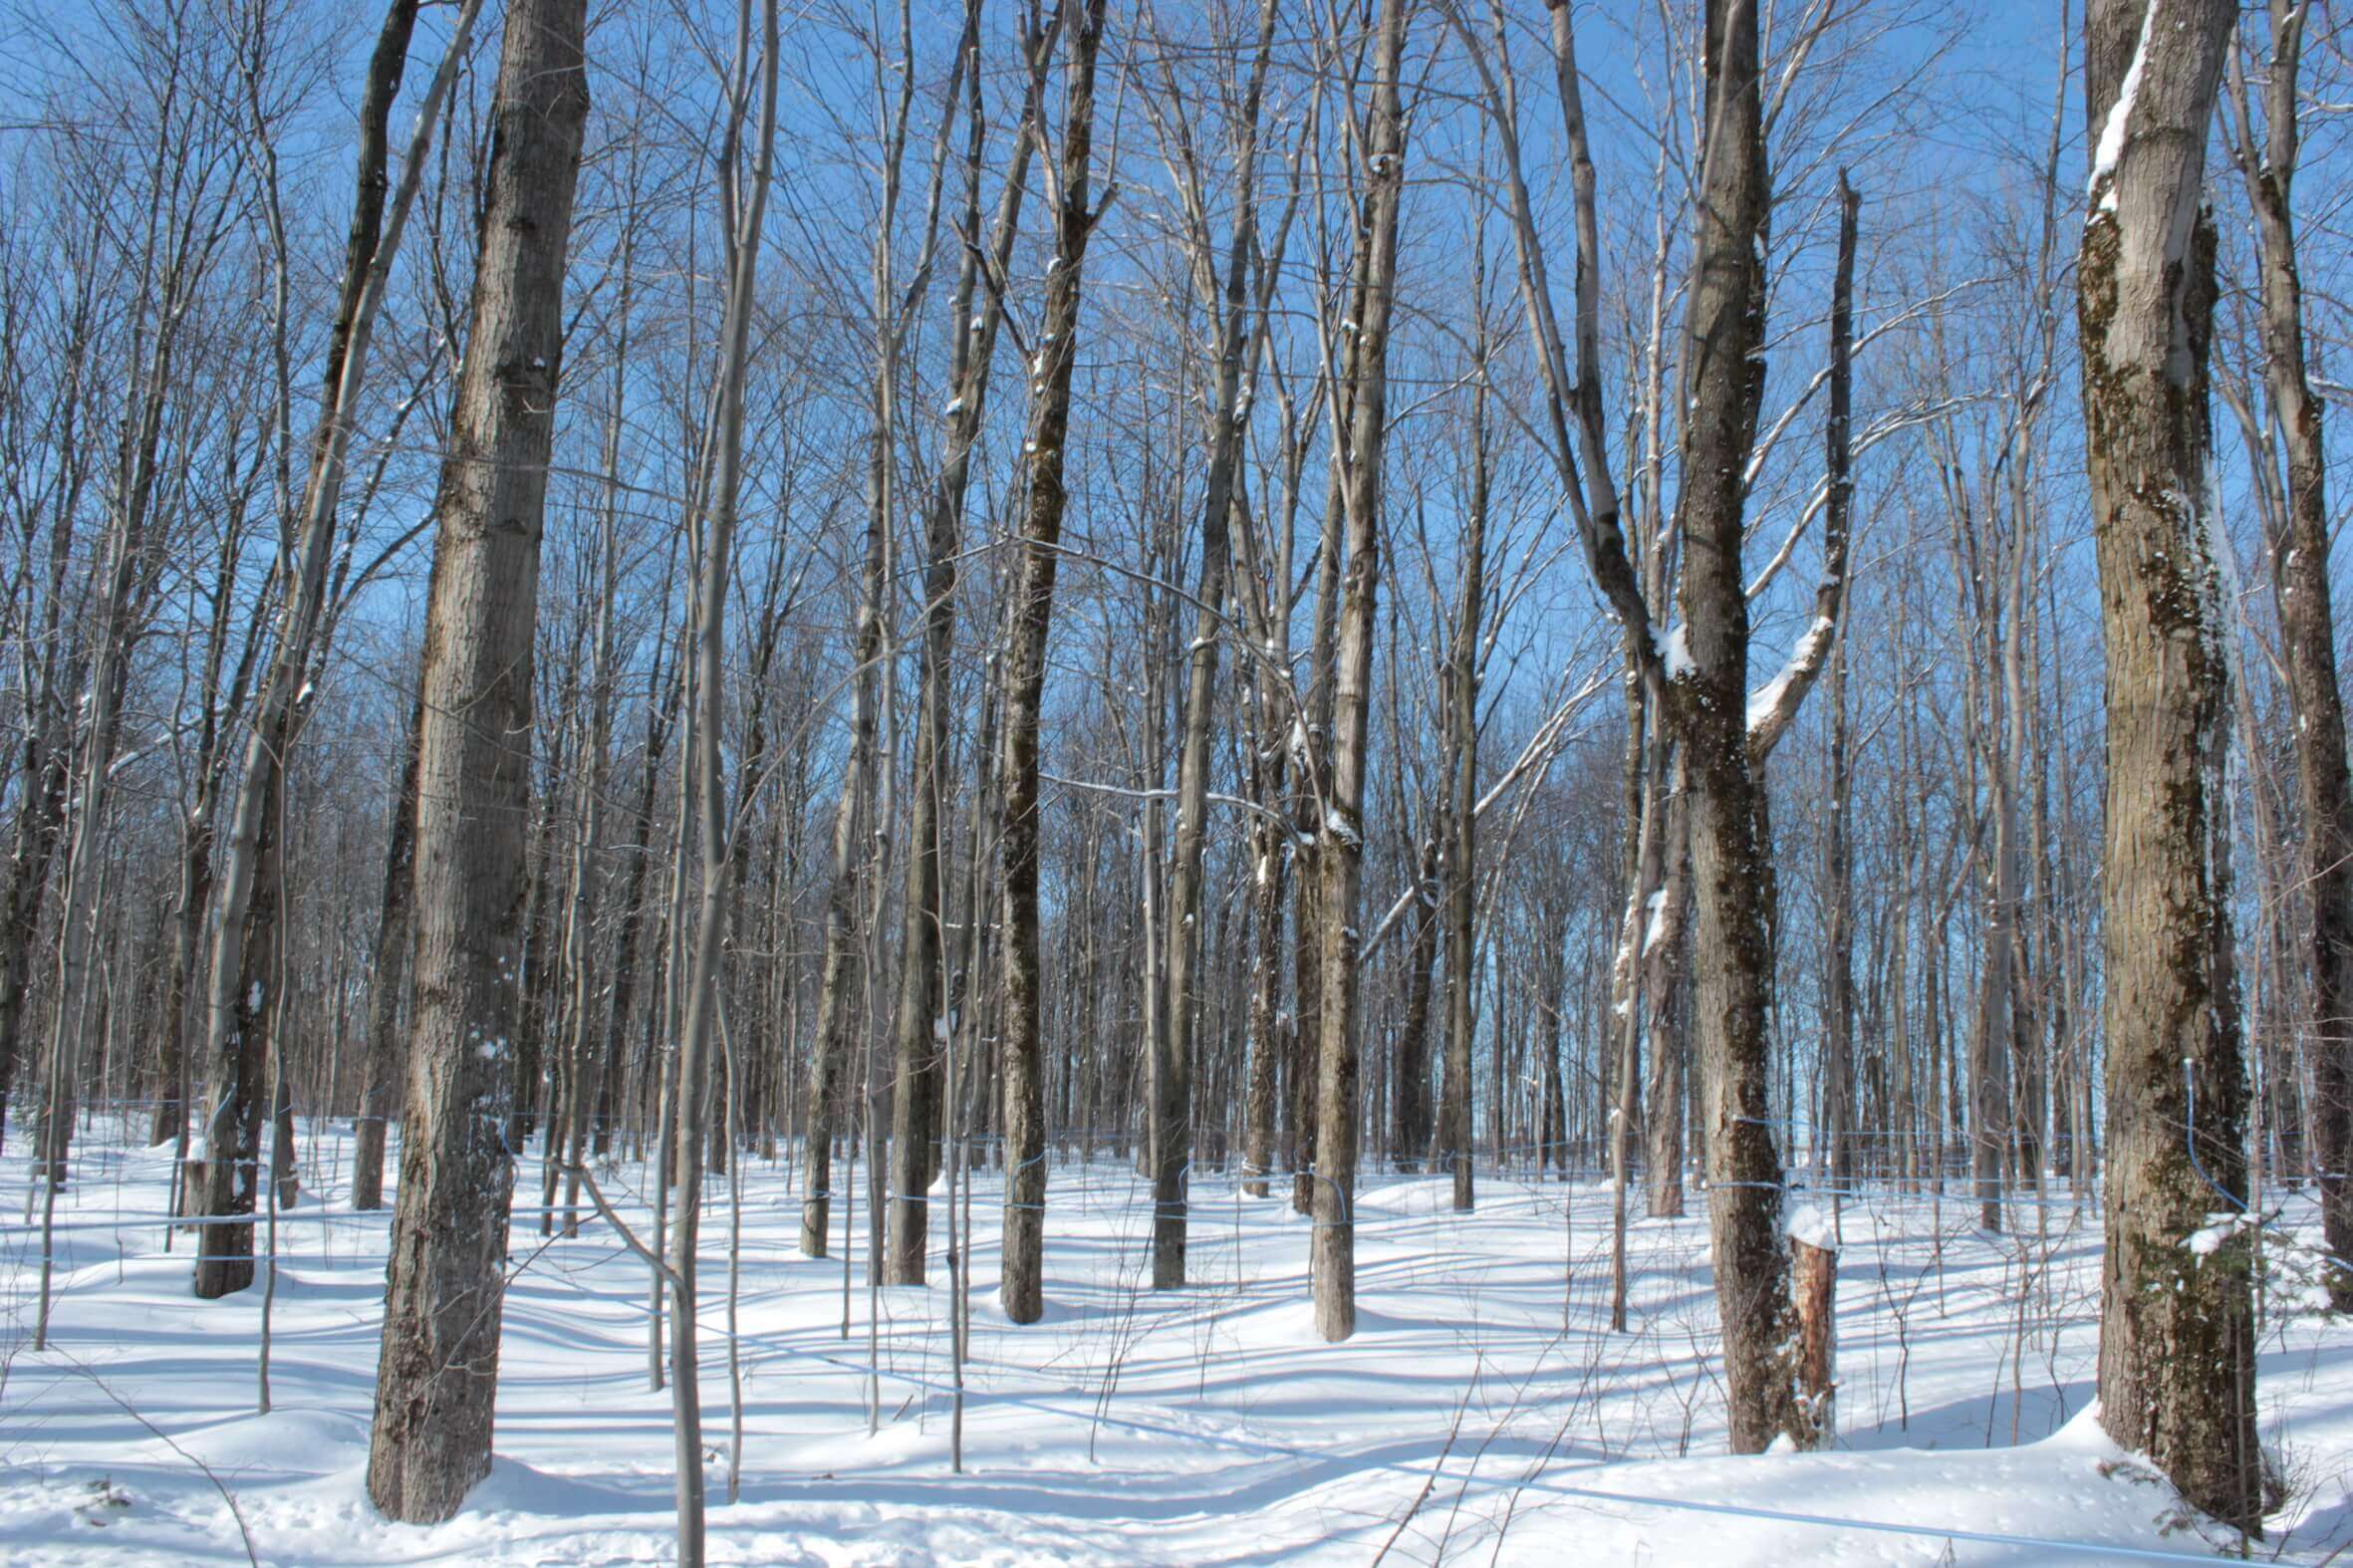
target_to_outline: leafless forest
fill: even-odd
[[[743,1442],[736,1229],[755,1192],[782,1207],[855,1352],[890,1288],[944,1292],[960,1465],[968,1299],[1049,1331],[1058,1188],[1108,1165],[1142,1181],[1141,1292],[1197,1288],[1204,1189],[1287,1205],[1320,1340],[1357,1334],[1359,1185],[1428,1176],[1467,1215],[1502,1182],[1601,1184],[1598,1314],[1627,1332],[1630,1229],[1703,1215],[1721,1428],[1735,1453],[1837,1441],[1838,1205],[1931,1194],[1996,1236],[2078,1219],[2100,1238],[2099,1421],[2208,1519],[2260,1536],[2270,1497],[2254,1370],[2280,1260],[2353,1303],[2353,802],[2333,612],[2353,162],[2353,14],[2322,0],[811,0],[72,1],[0,21],[0,1061],[27,1356],[74,1322],[59,1252],[89,1153],[110,1139],[168,1155],[168,1205],[135,1244],[170,1252],[202,1303],[267,1292],[305,1204],[390,1226],[366,1490],[392,1520],[446,1520],[491,1466],[504,1290],[537,1247],[602,1236],[647,1303],[647,1374],[673,1402],[679,1560],[703,1560],[706,1449]]]

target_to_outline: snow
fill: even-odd
[[[2241,1232],[2252,1227],[2246,1215],[2230,1212],[2218,1212],[2207,1215],[2208,1223],[2192,1233],[2189,1239],[2189,1248],[2194,1255],[2203,1258],[2212,1255]]]
[[[1689,649],[1687,624],[1679,623],[1670,630],[1663,642],[1658,644],[1659,654],[1665,666],[1668,679],[1672,681],[1696,672],[1697,666]]]
[[[1308,1221],[1290,1212],[1286,1178],[1263,1200],[1196,1161],[1187,1291],[1148,1289],[1152,1191],[1120,1150],[1058,1151],[1048,1195],[1045,1322],[1014,1328],[996,1298],[1001,1176],[977,1173],[965,1474],[948,1470],[947,1292],[938,1284],[882,1291],[880,1435],[865,1431],[866,1281],[857,1280],[854,1335],[841,1337],[842,1261],[798,1256],[797,1161],[744,1162],[742,1333],[747,1389],[741,1502],[724,1504],[728,1418],[724,1297],[728,1183],[706,1187],[701,1325],[714,1563],[1370,1563],[1384,1547],[1395,1563],[2017,1564],[2182,1559],[2214,1551],[2158,1476],[2107,1439],[2086,1413],[2096,1366],[2100,1215],[2054,1194],[2019,1236],[1976,1232],[1969,1204],[1878,1189],[1847,1200],[1839,1304],[1840,1448],[1824,1454],[1726,1455],[1705,1214],[1630,1225],[1632,1334],[1608,1333],[1609,1186],[1543,1180],[1482,1165],[1479,1210],[1451,1213],[1447,1179],[1364,1172],[1355,1208],[1361,1327],[1345,1345],[1321,1342],[1306,1297]],[[383,1523],[364,1489],[390,1212],[349,1209],[350,1124],[305,1127],[305,1204],[280,1218],[270,1416],[254,1416],[261,1290],[201,1303],[187,1294],[188,1237],[159,1252],[167,1151],[140,1148],[131,1114],[111,1141],[83,1147],[58,1210],[63,1255],[50,1351],[29,1348],[39,1244],[18,1224],[1,1250],[0,1561],[50,1564],[243,1563],[239,1517],[261,1562],[644,1563],[674,1559],[668,1397],[646,1387],[646,1270],[591,1213],[578,1239],[540,1243],[535,1161],[523,1171],[502,1339],[495,1462],[454,1519],[430,1528]],[[2260,1342],[2261,1422],[2318,1480],[2265,1545],[2312,1564],[2353,1535],[2353,1330],[2303,1314],[2267,1320]],[[641,1167],[621,1166],[605,1187],[633,1224],[647,1217]],[[27,1171],[0,1168],[0,1213],[22,1213]],[[864,1172],[841,1168],[836,1188],[864,1192]],[[2289,1219],[2315,1230],[2310,1200],[2297,1196]]]
[[[1829,617],[1816,617],[1795,643],[1788,658],[1777,673],[1748,697],[1745,718],[1747,729],[1753,734],[1769,721],[1791,683],[1802,669],[1812,664],[1835,630],[1834,624]]]
[[[2115,173],[2127,137],[2129,121],[2140,90],[2157,19],[2165,0],[2149,0],[2135,50],[2113,105],[2102,125],[2086,193],[2097,197],[2096,212],[2112,212],[2115,208]]]
[[[2237,624],[2242,613],[2243,593],[2220,493],[2218,465],[2210,458],[2202,470],[2200,499],[2190,521],[2208,560],[2204,591],[2206,623],[2210,634],[2220,642],[2229,686],[2235,690],[2243,677],[2239,662]]]
[[[1824,1251],[1837,1251],[1839,1246],[1836,1221],[1828,1211],[1817,1203],[1803,1202],[1793,1206],[1788,1215],[1785,1229],[1791,1239]]]

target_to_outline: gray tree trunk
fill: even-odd
[[[2337,668],[2329,567],[2330,528],[2320,399],[2313,394],[2306,367],[2304,313],[2291,194],[2299,153],[2297,81],[2306,9],[2276,0],[2269,5],[2271,50],[2262,103],[2267,145],[2259,146],[2245,111],[2245,92],[2233,75],[2242,169],[2257,227],[2266,390],[2285,462],[2285,538],[2274,542],[2274,592],[2294,726],[2306,885],[2313,915],[2308,944],[2313,1016],[2312,1110],[2325,1244],[2338,1258],[2353,1257],[2353,776],[2348,772],[2344,710]],[[2353,1270],[2336,1268],[2328,1278],[2339,1311],[2353,1310]]]
[[[1356,1318],[1353,1212],[1359,1129],[1359,937],[1355,927],[1364,850],[1363,806],[1368,757],[1370,688],[1379,582],[1383,452],[1387,418],[1387,357],[1396,290],[1399,213],[1403,196],[1406,131],[1400,92],[1409,0],[1383,0],[1377,22],[1352,293],[1360,302],[1346,419],[1334,411],[1345,507],[1344,560],[1333,684],[1333,733],[1315,856],[1319,884],[1322,1001],[1318,1024],[1311,1265],[1317,1331],[1329,1342],[1352,1337]]]
[[[1781,1162],[1772,1134],[1766,1006],[1771,974],[1767,866],[1759,841],[1762,794],[1746,719],[1749,623],[1743,566],[1746,480],[1763,384],[1764,232],[1769,198],[1761,119],[1757,9],[1741,0],[1708,0],[1705,31],[1707,155],[1701,169],[1685,348],[1684,488],[1678,500],[1685,555],[1679,598],[1689,658],[1669,682],[1669,710],[1690,766],[1692,877],[1695,893],[1693,1005],[1717,1301],[1721,1321],[1731,1446],[1735,1452],[1758,1452],[1783,1433],[1810,1446],[1794,1396],[1796,1332],[1782,1222]]]
[[[1257,46],[1243,98],[1236,164],[1235,213],[1223,278],[1217,279],[1198,183],[1188,192],[1192,265],[1203,296],[1218,298],[1215,382],[1208,400],[1210,447],[1200,518],[1201,551],[1192,639],[1187,648],[1178,771],[1176,853],[1168,946],[1169,1021],[1154,1072],[1150,1127],[1155,1181],[1153,1271],[1156,1290],[1184,1284],[1194,1055],[1203,1001],[1201,916],[1212,712],[1230,559],[1230,528],[1243,435],[1243,380],[1250,347],[1248,277],[1255,234],[1257,117],[1276,12],[1271,0],[1261,4]]]
[[[402,748],[403,762],[388,833],[375,959],[370,971],[362,1065],[362,1093],[355,1137],[352,1202],[354,1209],[372,1210],[383,1206],[383,1179],[388,1128],[395,1086],[404,1076],[404,1041],[395,1039],[413,942],[414,843],[419,738],[423,711],[412,707]]]
[[[473,306],[437,503],[438,533],[428,598],[418,767],[415,986],[408,1089],[368,1474],[369,1495],[389,1517],[417,1524],[446,1520],[489,1467],[512,1160],[502,1141],[518,996],[539,551],[562,353],[562,289],[588,100],[584,0],[511,0],[502,47]]]
[[[378,39],[363,105],[359,181],[312,461],[277,623],[277,647],[262,685],[239,769],[217,891],[206,992],[208,1096],[202,1189],[192,1210],[230,1219],[202,1230],[193,1288],[197,1297],[214,1298],[243,1288],[252,1278],[253,1225],[254,1177],[269,1012],[276,975],[262,963],[275,941],[275,828],[286,758],[322,613],[333,535],[372,330],[439,115],[478,13],[479,0],[467,0],[419,114],[395,195],[389,201],[386,126],[397,92],[417,6],[413,0],[394,0]]]

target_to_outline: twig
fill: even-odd
[[[600,1214],[604,1216],[625,1243],[654,1269],[664,1283],[674,1288],[684,1289],[677,1272],[642,1242],[613,1208],[585,1164],[575,1162],[567,1173],[578,1176],[589,1192]]]
[[[1457,1438],[1465,1412],[1477,1382],[1475,1375],[1466,1387],[1458,1404],[1444,1443],[1420,1491],[1374,1558],[1372,1568],[1378,1568],[1431,1495]]]
[[[259,1559],[250,1531],[233,1494],[202,1459],[179,1445],[174,1439],[123,1399],[94,1370],[54,1344],[47,1351],[66,1361],[91,1381],[111,1402],[178,1455],[196,1468],[218,1492],[227,1506],[239,1533],[244,1551],[252,1568],[259,1568]]]

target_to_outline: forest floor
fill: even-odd
[[[2017,1234],[1987,1235],[1961,1200],[1869,1189],[1840,1201],[1838,1451],[1728,1459],[1703,1217],[1632,1223],[1630,1334],[1608,1332],[1609,1184],[1483,1174],[1475,1213],[1453,1214],[1443,1179],[1367,1174],[1358,1201],[1359,1333],[1341,1346],[1317,1338],[1306,1295],[1307,1221],[1216,1175],[1194,1181],[1189,1290],[1149,1291],[1150,1188],[1109,1157],[1052,1171],[1044,1322],[1013,1328],[995,1298],[998,1176],[979,1175],[962,1475],[951,1473],[949,1298],[935,1201],[931,1287],[880,1291],[880,1434],[868,1435],[868,1293],[860,1267],[845,1339],[842,1262],[800,1258],[788,1168],[747,1161],[740,1220],[740,1500],[725,1502],[732,1444],[726,1323],[730,1191],[715,1179],[704,1210],[701,1339],[712,1561],[786,1563],[2121,1563],[2236,1548],[2084,1419],[2096,1368],[2099,1219],[2063,1193],[2012,1205]],[[0,1560],[11,1562],[628,1563],[673,1556],[670,1395],[648,1387],[648,1269],[592,1211],[576,1240],[539,1238],[536,1165],[524,1171],[505,1313],[493,1472],[443,1526],[387,1526],[364,1488],[389,1216],[348,1209],[349,1124],[303,1134],[304,1197],[280,1219],[268,1359],[271,1414],[256,1415],[265,1290],[204,1304],[188,1294],[188,1234],[163,1251],[168,1153],[104,1139],[104,1121],[61,1200],[50,1349],[32,1351],[40,1220],[25,1224],[27,1162],[10,1158],[0,1190]],[[2268,1293],[2258,1376],[2263,1437],[2282,1457],[2291,1495],[2255,1556],[2318,1563],[2353,1542],[2353,1325],[2310,1312],[2307,1289],[2282,1276]],[[639,1168],[622,1167],[608,1186],[625,1218],[646,1223]]]

